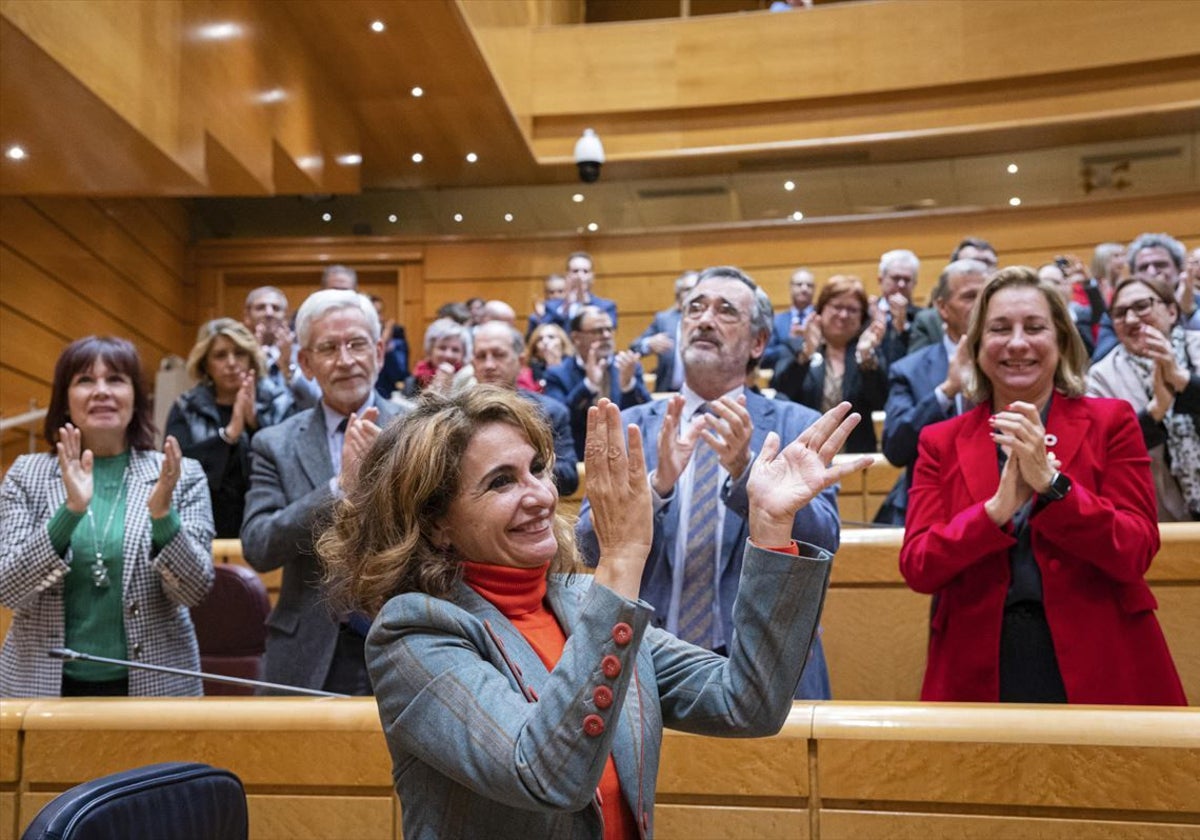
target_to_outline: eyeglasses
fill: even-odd
[[[742,320],[743,312],[724,299],[718,299],[710,303],[704,297],[690,301],[685,305],[684,316],[690,319],[698,319],[707,311],[713,311],[715,319],[719,322],[727,324],[736,324]]]
[[[342,342],[324,341],[313,346],[310,351],[316,358],[322,361],[328,361],[338,357],[344,347],[354,358],[362,358],[369,355],[374,345],[372,341],[364,337],[355,337]]]
[[[1148,314],[1156,303],[1161,303],[1160,299],[1153,297],[1147,297],[1133,302],[1125,306],[1114,307],[1111,311],[1111,316],[1114,323],[1119,323],[1125,320],[1128,313],[1133,312],[1137,318],[1141,318]]]
[[[847,317],[861,317],[863,313],[862,307],[835,305],[830,304],[824,308],[835,314]]]

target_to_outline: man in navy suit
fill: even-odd
[[[583,461],[587,411],[601,396],[606,397],[623,409],[649,401],[650,396],[643,382],[641,365],[636,354],[630,351],[615,352],[613,320],[607,312],[589,305],[571,320],[571,338],[578,354],[547,370],[545,378],[545,395],[563,404],[569,412],[577,460]]]
[[[677,392],[682,382],[682,366],[680,355],[679,331],[681,320],[681,307],[684,296],[694,285],[699,272],[687,271],[674,280],[675,301],[673,306],[657,313],[648,327],[631,345],[630,350],[642,356],[654,353],[657,357],[657,365],[655,373],[655,392]]]
[[[565,297],[558,299],[547,298],[544,303],[544,312],[540,318],[536,320],[530,315],[529,333],[542,323],[556,323],[566,331],[570,331],[570,324],[583,308],[589,306],[597,307],[609,315],[615,328],[617,321],[617,309],[614,301],[593,295],[591,290],[595,279],[593,258],[585,252],[574,252],[567,258],[566,287]]]
[[[921,349],[895,362],[889,370],[889,387],[882,447],[885,456],[893,465],[907,468],[889,494],[876,517],[876,522],[901,526],[905,524],[908,492],[917,455],[918,436],[925,426],[963,413],[962,376],[967,367],[969,353],[963,340],[975,301],[991,269],[986,263],[972,259],[961,259],[948,265],[940,276],[933,295],[934,304],[944,324],[944,335],[941,341]]]
[[[680,394],[623,411],[623,420],[641,427],[655,510],[654,536],[641,584],[641,597],[656,608],[654,623],[707,648],[723,652],[730,642],[732,607],[739,583],[748,512],[746,488],[751,466],[770,430],[789,443],[820,416],[815,411],[795,403],[768,400],[744,388],[747,371],[756,365],[769,339],[773,314],[769,299],[746,274],[731,266],[706,269],[685,300],[682,321],[684,381]],[[693,573],[688,563],[690,537],[692,504],[712,505],[711,523],[703,526],[704,534],[716,544],[714,567],[702,601],[684,599],[684,577]],[[795,516],[792,537],[835,552],[840,541],[836,491],[831,487]],[[817,639],[799,686],[799,698],[829,698],[830,690],[823,652]],[[697,460],[692,454],[710,446],[718,461],[715,499],[707,500],[693,493]],[[598,562],[598,546],[591,522],[590,504],[585,500],[577,527],[581,550],[588,563]],[[707,612],[703,635],[688,633],[693,615]]]
[[[803,329],[814,310],[813,302],[815,297],[815,277],[808,268],[798,268],[793,274],[789,283],[789,290],[792,304],[789,309],[775,315],[770,341],[760,363],[763,368],[773,370],[780,359],[793,357],[801,349],[804,339]]]

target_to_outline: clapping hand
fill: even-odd
[[[682,394],[675,394],[669,399],[657,440],[657,462],[653,482],[655,492],[662,498],[671,493],[679,477],[688,464],[704,426],[703,417],[697,417],[681,429],[682,415],[685,399]]]
[[[631,600],[638,598],[643,569],[650,550],[653,533],[653,518],[640,429],[632,424],[628,428],[628,446],[617,406],[603,397],[588,410],[585,455],[589,497],[593,525],[600,550],[594,581]]]
[[[763,547],[778,547],[791,543],[794,515],[825,490],[849,474],[867,468],[872,462],[871,456],[863,456],[847,464],[832,465],[832,460],[862,418],[858,413],[850,413],[850,403],[844,401],[826,413],[782,450],[778,433],[769,432],[748,479],[747,489],[750,505],[749,534],[752,541]]]
[[[161,519],[169,513],[173,494],[181,473],[182,457],[181,447],[175,437],[168,435],[164,442],[163,452],[164,456],[159,477],[153,487],[147,503],[150,515],[154,519]]]
[[[342,449],[341,468],[338,478],[338,484],[342,491],[348,493],[357,480],[362,461],[374,443],[381,430],[377,423],[379,412],[377,407],[371,406],[364,410],[361,416],[355,413],[350,414],[344,436]]]
[[[1005,448],[1010,461],[1015,460],[1022,480],[1035,492],[1041,494],[1047,491],[1056,470],[1051,461],[1052,454],[1046,451],[1046,435],[1037,407],[1029,402],[1017,401],[1007,406],[988,420],[993,430],[992,435],[996,443]]]
[[[81,431],[68,422],[59,429],[56,450],[61,474],[66,492],[66,506],[72,513],[81,514],[86,511],[93,495],[93,454],[91,450],[82,450]]]

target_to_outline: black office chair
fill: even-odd
[[[248,836],[248,817],[245,793],[240,779],[230,771],[199,763],[167,762],[126,770],[81,784],[62,793],[44,807],[22,835],[22,840],[112,840],[116,838],[160,838],[174,840],[245,840]]]

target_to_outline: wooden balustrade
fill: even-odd
[[[1200,833],[1200,710],[1098,707],[1002,706],[986,704],[889,704],[797,702],[780,734],[766,739],[719,739],[665,732],[656,806],[657,837],[851,838],[1026,837],[1185,838]],[[399,805],[392,791],[391,766],[374,702],[368,698],[333,700],[301,698],[155,699],[6,701],[0,712],[0,840],[14,839],[42,806],[60,792],[83,781],[131,767],[169,760],[202,761],[233,770],[246,785],[252,838],[400,838]]]

